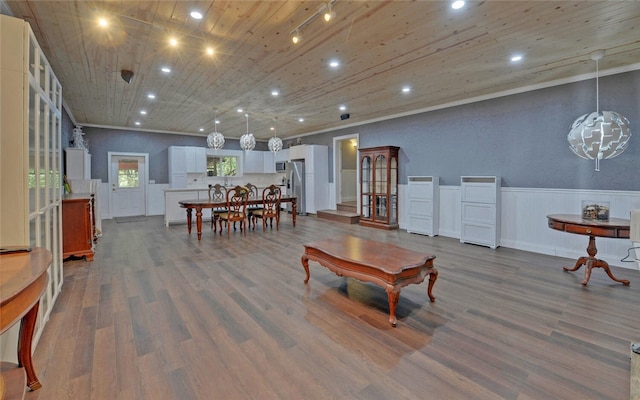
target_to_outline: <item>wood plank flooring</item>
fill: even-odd
[[[610,280],[601,269],[594,270],[589,286],[581,287],[582,272],[564,273],[562,265],[574,265],[571,260],[503,248],[493,249],[460,243],[457,239],[408,234],[403,230],[387,231],[321,220],[312,216],[300,217],[294,229],[289,215],[282,217],[280,230],[252,231],[218,236],[205,227],[201,241],[182,224],[165,228],[161,216],[130,223],[103,222],[103,235],[98,242],[95,260],[65,262],[65,285],[33,357],[43,388],[27,394],[26,399],[231,399],[629,399],[630,343],[640,340],[640,275],[636,269],[613,268],[616,276],[632,280],[629,288]],[[300,260],[305,242],[344,234],[388,242],[416,251],[433,252],[440,275],[434,289],[436,303],[429,303],[426,283],[404,287],[397,310],[398,327],[390,327],[386,292],[378,286],[340,277],[314,262],[310,262],[311,278],[306,286]]]

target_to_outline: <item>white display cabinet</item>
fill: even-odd
[[[435,176],[408,176],[408,217],[407,232],[434,236],[438,235],[439,225],[439,177]]]
[[[52,262],[48,272],[49,284],[40,302],[33,343],[38,340],[63,284],[61,207],[62,201],[62,157],[61,144],[62,88],[37,42],[29,24],[21,19],[0,15],[0,79],[1,85],[0,132],[0,180],[4,189],[0,193],[0,246],[26,246],[47,248],[52,254]],[[1,336],[0,340],[3,360],[15,362],[17,358],[16,351],[19,323]]]
[[[65,148],[66,160],[65,164],[66,166],[65,172],[67,179],[76,179],[87,180],[91,179],[91,156],[87,149],[75,148]]]
[[[461,234],[460,241],[464,243],[469,243],[487,246],[493,249],[499,246],[500,224],[500,214],[501,181],[500,177],[494,176],[463,176],[461,179]]]

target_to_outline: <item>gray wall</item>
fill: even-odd
[[[432,175],[441,177],[441,185],[459,185],[460,175],[501,175],[503,186],[520,187],[591,189],[612,190],[640,190],[640,102],[640,70],[600,78],[600,109],[620,112],[629,119],[633,136],[625,153],[613,159],[601,161],[600,172],[594,172],[594,161],[581,159],[569,150],[567,135],[574,120],[585,113],[595,111],[595,79],[538,90],[430,112],[302,137],[304,144],[321,144],[329,146],[329,175],[332,180],[333,137],[359,133],[360,148],[388,145],[400,146],[400,184],[406,183],[408,175]],[[84,128],[93,158],[92,165],[93,177],[107,180],[107,151],[150,152],[150,178],[159,183],[167,183],[167,147],[173,145],[204,145],[204,138],[186,136]],[[239,148],[237,142],[228,140],[224,148]],[[293,140],[285,140],[285,146]]]

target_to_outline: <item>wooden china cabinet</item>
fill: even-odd
[[[399,147],[389,146],[376,147],[359,149],[360,153],[360,225],[390,230],[398,228],[398,157]]]

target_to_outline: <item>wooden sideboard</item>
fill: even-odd
[[[72,194],[66,194],[62,202],[63,253],[63,260],[72,257],[85,257],[89,261],[93,260],[95,247],[94,244],[96,238],[95,223],[94,196],[91,194]]]

